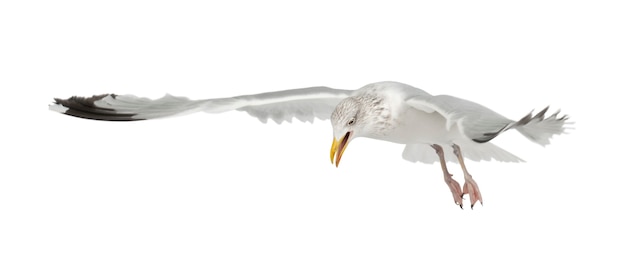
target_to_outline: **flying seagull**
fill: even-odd
[[[327,87],[313,87],[223,98],[196,100],[168,95],[155,100],[129,95],[106,94],[89,97],[74,96],[68,99],[55,99],[55,103],[49,106],[51,110],[73,116],[95,120],[120,121],[147,120],[197,112],[219,113],[233,110],[244,111],[264,122],[271,119],[278,123],[285,121],[291,122],[294,117],[302,122],[311,122],[316,118],[324,120],[330,118],[333,129],[333,138],[330,154],[331,163],[338,165],[349,143],[358,136],[404,144],[403,158],[413,162],[440,163],[446,183],[452,193],[455,204],[463,208],[463,194],[469,194],[471,208],[478,201],[482,204],[483,200],[477,184],[468,172],[463,158],[478,161],[492,159],[505,162],[521,162],[520,158],[497,146],[490,141],[505,131],[514,129],[530,140],[543,146],[549,144],[552,136],[566,132],[570,123],[567,116],[559,116],[558,111],[546,117],[547,107],[534,115],[530,113],[519,120],[511,120],[477,103],[447,95],[433,96],[420,89],[397,82],[380,82],[369,84],[357,90],[334,89]],[[463,172],[465,181],[463,188],[453,179],[446,166],[447,161],[458,162]]]

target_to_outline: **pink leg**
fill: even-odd
[[[453,144],[454,153],[457,157],[463,171],[465,179],[465,183],[463,187],[463,194],[469,194],[470,198],[471,208],[473,209],[474,204],[479,200],[482,206],[483,202],[481,194],[477,184],[476,183],[468,172],[465,166],[463,158],[461,152],[459,145]]]
[[[436,144],[430,145],[436,152],[439,157],[444,177],[444,180],[449,187],[449,188],[452,193],[455,203],[455,204],[459,205],[462,210],[463,207],[463,199],[462,197],[463,193],[460,186],[458,182],[452,179],[452,175],[448,172],[444,156],[443,150],[441,146]]]

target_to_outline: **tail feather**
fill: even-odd
[[[573,123],[568,121],[569,117],[565,115],[559,117],[559,111],[558,111],[546,118],[545,115],[549,107],[547,107],[532,117],[532,112],[512,125],[511,127],[516,129],[527,138],[532,141],[543,146],[548,145],[552,136],[566,133],[567,129],[572,129],[568,125]]]

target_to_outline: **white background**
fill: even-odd
[[[514,5],[496,1],[439,1],[427,4],[386,1],[380,3],[320,1],[304,4],[291,1],[231,1],[227,3],[144,1],[4,1],[0,6],[1,171],[0,176],[0,276],[570,276],[624,276],[625,253],[623,150],[622,96],[626,90],[626,10],[615,1],[525,1]],[[330,164],[328,154],[332,139],[330,123],[262,124],[244,113],[198,114],[161,120],[121,123],[82,120],[47,111],[52,98],[108,93],[129,94],[155,98],[167,93],[199,99],[321,85],[352,90],[383,79],[405,82],[434,94],[450,94],[479,102],[515,120],[532,110],[549,105],[570,115],[577,128],[543,149],[511,131],[493,142],[524,158],[528,163],[468,162],[468,167],[481,188],[485,205],[459,210],[441,176],[439,165],[414,164],[401,160],[402,145],[364,139],[355,139],[346,152],[338,169]],[[462,182],[460,168],[452,163],[451,169]]]

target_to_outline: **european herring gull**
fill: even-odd
[[[115,121],[127,121],[153,119],[198,112],[219,113],[233,110],[244,111],[264,122],[271,119],[278,123],[285,121],[291,122],[293,118],[310,123],[316,118],[324,120],[330,118],[334,136],[330,152],[331,163],[338,165],[349,143],[357,137],[367,137],[406,145],[402,155],[408,161],[429,163],[440,162],[445,182],[452,193],[455,204],[463,208],[463,194],[469,194],[471,208],[478,200],[482,204],[483,200],[477,184],[468,172],[464,162],[464,158],[476,161],[493,160],[508,162],[521,162],[520,158],[489,142],[507,130],[514,129],[530,140],[542,146],[549,144],[552,136],[565,133],[571,123],[566,116],[558,116],[559,111],[546,117],[548,107],[535,114],[530,113],[519,120],[511,120],[477,103],[447,95],[433,96],[420,89],[397,82],[379,82],[370,84],[356,90],[347,90],[324,87],[313,87],[223,98],[196,100],[168,95],[156,100],[128,95],[107,94],[88,97],[72,97],[68,99],[56,99],[49,109],[65,114],[88,119]],[[447,161],[459,162],[465,181],[463,188],[453,179],[446,166]]]

